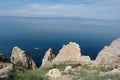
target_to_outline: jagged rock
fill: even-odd
[[[45,54],[44,58],[42,60],[42,67],[46,65],[47,64],[51,63],[55,57],[55,55],[53,53],[51,47]]]
[[[71,61],[79,61],[80,56],[81,56],[80,48],[78,44],[74,42],[70,42],[69,44],[63,46],[63,47],[59,52],[59,53],[55,58],[53,61],[54,62],[58,62]]]
[[[72,66],[66,66],[64,72],[70,72],[68,71],[72,70]]]
[[[106,65],[119,66],[120,66],[120,38],[118,39],[113,41],[110,46],[105,46],[103,50],[101,50],[96,59],[94,63],[95,64],[99,65],[97,64]]]
[[[7,61],[8,61],[5,55],[0,53],[0,61],[4,62]]]
[[[25,51],[22,50],[18,47],[14,47],[12,51],[12,54],[10,58],[12,63],[15,64],[20,64],[24,67],[28,68],[29,69],[36,69],[37,68],[35,63],[32,59],[32,58],[28,56],[25,52]]]
[[[50,70],[49,71],[46,75],[49,77],[54,78],[60,77],[61,76],[61,72],[56,68]]]
[[[0,64],[1,68],[0,69],[0,77],[4,75],[8,75],[9,73],[14,71],[14,68],[12,63],[2,63],[4,64]]]

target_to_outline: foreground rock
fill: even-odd
[[[42,67],[46,65],[47,64],[51,63],[55,57],[55,55],[53,53],[51,47],[45,54],[44,58],[42,60]]]
[[[66,66],[64,72],[66,72],[66,73],[72,70],[72,66]]]
[[[120,38],[112,42],[110,46],[105,46],[103,50],[101,50],[97,57],[95,61],[95,64],[102,65],[110,65],[118,67],[120,67]]]
[[[0,61],[4,62],[8,61],[5,55],[0,53]]]
[[[10,58],[12,63],[15,64],[20,64],[24,67],[30,69],[36,69],[37,68],[35,63],[32,59],[32,58],[28,56],[25,52],[25,51],[22,50],[18,47],[14,47],[12,51],[12,54]]]
[[[102,72],[101,71],[100,76],[111,75],[120,75],[120,70],[116,69],[112,69],[114,70],[106,72]]]
[[[69,44],[63,46],[63,47],[53,61],[54,62],[58,62],[71,61],[79,61],[81,55],[80,48],[78,44],[74,42],[70,42]]]
[[[9,73],[14,71],[14,68],[12,63],[1,63],[0,66],[0,77],[5,76],[7,76]]]
[[[61,76],[61,72],[56,68],[50,70],[49,71],[46,75],[49,77],[53,78],[57,79],[56,78]]]

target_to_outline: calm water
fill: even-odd
[[[0,52],[6,54],[8,58],[10,57],[12,49],[14,46],[18,46],[24,50],[34,59],[38,66],[39,65],[41,64],[41,60],[43,57],[45,52],[50,48],[52,48],[53,49],[55,54],[57,54],[64,44],[66,44],[70,42],[71,41],[78,43],[80,45],[82,52],[83,55],[88,55],[92,58],[90,59],[95,59],[98,53],[105,45],[109,45],[113,40],[118,38],[119,36],[120,38],[120,22],[119,20],[115,21],[102,20],[86,19],[68,18],[27,18],[9,17],[0,17]],[[38,50],[34,50],[35,47],[41,48]]]

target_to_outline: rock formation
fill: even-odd
[[[0,65],[0,77],[4,75],[8,75],[10,72],[14,71],[14,68],[12,63],[3,63],[1,64]]]
[[[97,57],[95,61],[95,64],[107,65],[120,66],[120,38],[112,42],[110,46],[105,46],[103,50],[101,50]]]
[[[79,61],[79,59],[81,55],[80,48],[78,44],[74,42],[70,42],[69,44],[63,46],[63,47],[59,52],[58,54],[53,61],[54,62],[58,62],[71,61]]]
[[[0,61],[4,62],[8,61],[5,55],[0,53]]]
[[[42,67],[46,65],[47,64],[51,63],[55,57],[55,55],[53,53],[51,47],[45,54],[44,58],[42,60]]]
[[[12,54],[10,58],[12,63],[15,64],[20,64],[24,67],[28,68],[29,69],[36,69],[36,65],[34,61],[33,61],[31,57],[30,57],[25,53],[26,52],[22,50],[18,47],[14,47],[12,51]]]
[[[113,69],[113,70],[106,72],[100,72],[100,76],[111,75],[120,75],[120,70],[116,69]]]

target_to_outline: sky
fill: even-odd
[[[112,20],[120,20],[120,0],[0,0],[0,16],[11,16],[28,17],[69,17],[86,18],[103,19]]]

